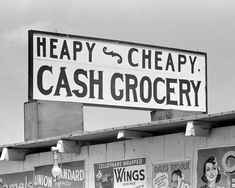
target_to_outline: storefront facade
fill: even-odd
[[[29,35],[29,48],[28,102],[25,103],[24,116],[25,142],[0,146],[1,151],[0,170],[0,183],[5,188],[49,188],[53,187],[62,188],[171,188],[208,187],[212,185],[222,187],[235,187],[235,161],[235,111],[211,115],[207,115],[208,110],[207,99],[207,54],[203,52],[193,51],[127,42],[30,30]],[[122,108],[143,109],[151,111],[151,122],[149,123],[100,130],[97,124],[97,131],[88,132],[84,130],[83,105],[105,106]]]

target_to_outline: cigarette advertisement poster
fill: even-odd
[[[34,168],[34,176],[33,178],[34,188],[49,188],[53,187],[66,188],[83,188],[85,187],[84,183],[85,183],[84,161],[75,161],[77,162],[62,163],[62,165],[58,165],[62,167],[62,174],[60,178],[59,177],[57,182],[55,181],[56,179],[52,174],[51,170],[52,170],[53,165],[38,166]]]
[[[146,166],[146,159],[144,158],[136,158],[132,159],[118,161],[114,161],[94,164],[95,182],[95,188],[145,188],[147,187]]]
[[[7,174],[1,174],[0,176],[0,180],[3,184],[3,188],[33,188],[33,171],[27,171],[23,172]]]
[[[235,188],[235,146],[230,146],[232,147],[222,147],[198,150],[197,174],[197,187],[200,188],[205,188],[209,187],[214,186],[218,188]]]
[[[152,180],[153,188],[191,188],[192,168],[192,164],[191,160],[180,160],[182,161],[166,162],[156,163],[152,164]]]
[[[58,101],[77,102],[88,104],[105,105],[146,109],[171,109],[207,112],[207,104],[206,53],[140,44],[135,43],[102,39],[39,31],[29,31],[29,99],[50,100]]]

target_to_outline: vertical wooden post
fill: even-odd
[[[83,114],[83,105],[79,103],[65,102],[50,101],[40,100],[35,100],[35,101],[24,103],[24,125],[25,141],[30,140],[50,137],[63,135],[68,134],[75,131],[84,131]]]

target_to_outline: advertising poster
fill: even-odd
[[[84,161],[77,161],[75,162],[63,163],[61,167],[62,169],[62,175],[59,179],[57,183],[55,180],[55,176],[54,178],[51,171],[53,166],[54,165],[48,165],[35,167],[35,171],[33,179],[33,182],[34,188],[49,188],[53,187],[62,188],[83,188],[85,187],[84,183],[85,183]]]
[[[219,188],[235,188],[235,146],[230,146],[232,147],[222,147],[198,150],[197,174],[197,187],[200,188],[214,187]]]
[[[147,187],[146,166],[146,159],[144,158],[135,158],[133,159],[107,162],[94,164],[95,178],[95,188],[145,188]]]
[[[26,171],[24,172],[15,173],[7,174],[1,174],[0,176],[0,180],[3,184],[3,188],[32,188],[33,186],[33,171]]]
[[[191,160],[182,160],[180,161],[168,162],[154,163],[152,166],[152,180],[153,188],[191,188],[191,175],[192,169]]]

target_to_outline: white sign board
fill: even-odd
[[[147,109],[170,109],[207,112],[207,91],[206,68],[206,54],[201,52],[197,52],[147,45],[125,42],[93,38],[37,31],[29,31],[29,98],[33,99],[77,102],[81,103]]]

